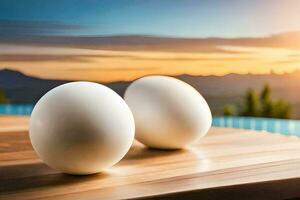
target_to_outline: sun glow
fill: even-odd
[[[300,49],[278,48],[269,48],[238,46],[218,46],[217,49],[224,52],[209,52],[177,52],[155,51],[123,51],[82,49],[76,48],[52,47],[35,47],[10,45],[0,45],[0,59],[2,68],[11,68],[19,70],[29,74],[45,78],[60,79],[87,80],[102,81],[106,82],[122,80],[131,80],[149,74],[158,74],[177,75],[181,74],[202,75],[222,75],[230,73],[238,73],[243,74],[248,73],[261,74],[273,71],[279,73],[292,72],[300,66]]]

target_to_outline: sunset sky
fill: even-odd
[[[154,0],[142,1],[138,0],[122,1],[68,0],[0,0],[0,68],[8,68],[18,70],[28,74],[46,78],[107,81],[131,80],[147,74],[161,74],[176,75],[180,74],[203,75],[222,75],[230,73],[269,73],[273,71],[280,73],[291,72],[300,68],[300,1],[296,0],[224,0],[190,1],[166,0],[162,1]]]

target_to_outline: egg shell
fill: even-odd
[[[90,174],[99,172],[115,164],[126,154],[133,142],[135,129],[133,116],[129,108],[123,99],[116,93],[107,87],[100,84],[89,82],[72,82],[56,87],[44,95],[36,104],[31,115],[30,124],[30,138],[33,148],[41,159],[50,166],[63,172],[71,174]]]
[[[132,112],[135,120],[136,128],[136,139],[142,143],[150,147],[165,149],[174,149],[183,148],[197,141],[206,134],[211,126],[212,121],[212,117],[210,109],[207,103],[200,93],[191,86],[180,80],[171,77],[163,76],[147,76],[134,81],[126,90],[124,97]]]

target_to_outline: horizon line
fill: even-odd
[[[290,75],[298,73],[300,73],[300,69],[296,69],[290,72],[285,72],[281,73],[274,70],[272,70],[268,73],[250,73],[252,72],[244,73],[227,73],[223,75],[216,75],[212,74],[208,75],[194,75],[186,73],[184,73],[173,75],[162,74],[157,73],[153,74],[149,74],[130,80],[121,80],[109,81],[89,80],[89,81],[101,83],[108,83],[125,82],[129,82],[133,81],[142,77],[154,75],[160,75],[174,77],[184,76],[197,77],[224,77],[232,75],[247,76],[264,76],[268,75],[279,76]],[[69,78],[64,79],[46,78],[37,75],[33,75],[29,73],[24,72],[21,70],[13,69],[9,67],[1,67],[0,65],[0,73],[4,71],[6,71],[20,73],[23,75],[28,77],[41,79],[46,80],[66,81],[80,81],[80,79],[67,79]]]

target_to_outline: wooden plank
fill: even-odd
[[[4,115],[0,116],[0,133],[4,131],[23,131],[28,129],[29,119],[29,117],[25,116],[15,116]]]
[[[232,198],[240,199],[275,198],[291,198],[300,197],[300,138],[245,130],[218,128],[212,128],[207,136],[202,139],[196,144],[184,150],[172,151],[164,151],[149,149],[136,141],[132,147],[126,157],[113,167],[101,173],[88,176],[74,176],[63,174],[45,165],[41,160],[37,158],[31,147],[28,136],[28,117],[0,119],[7,129],[0,131],[0,199],[113,199],[136,198],[157,198],[174,199],[185,197],[198,199],[199,197],[212,198],[224,198],[224,195],[228,195]],[[23,127],[17,126],[19,122]],[[10,122],[15,120],[15,124]]]

